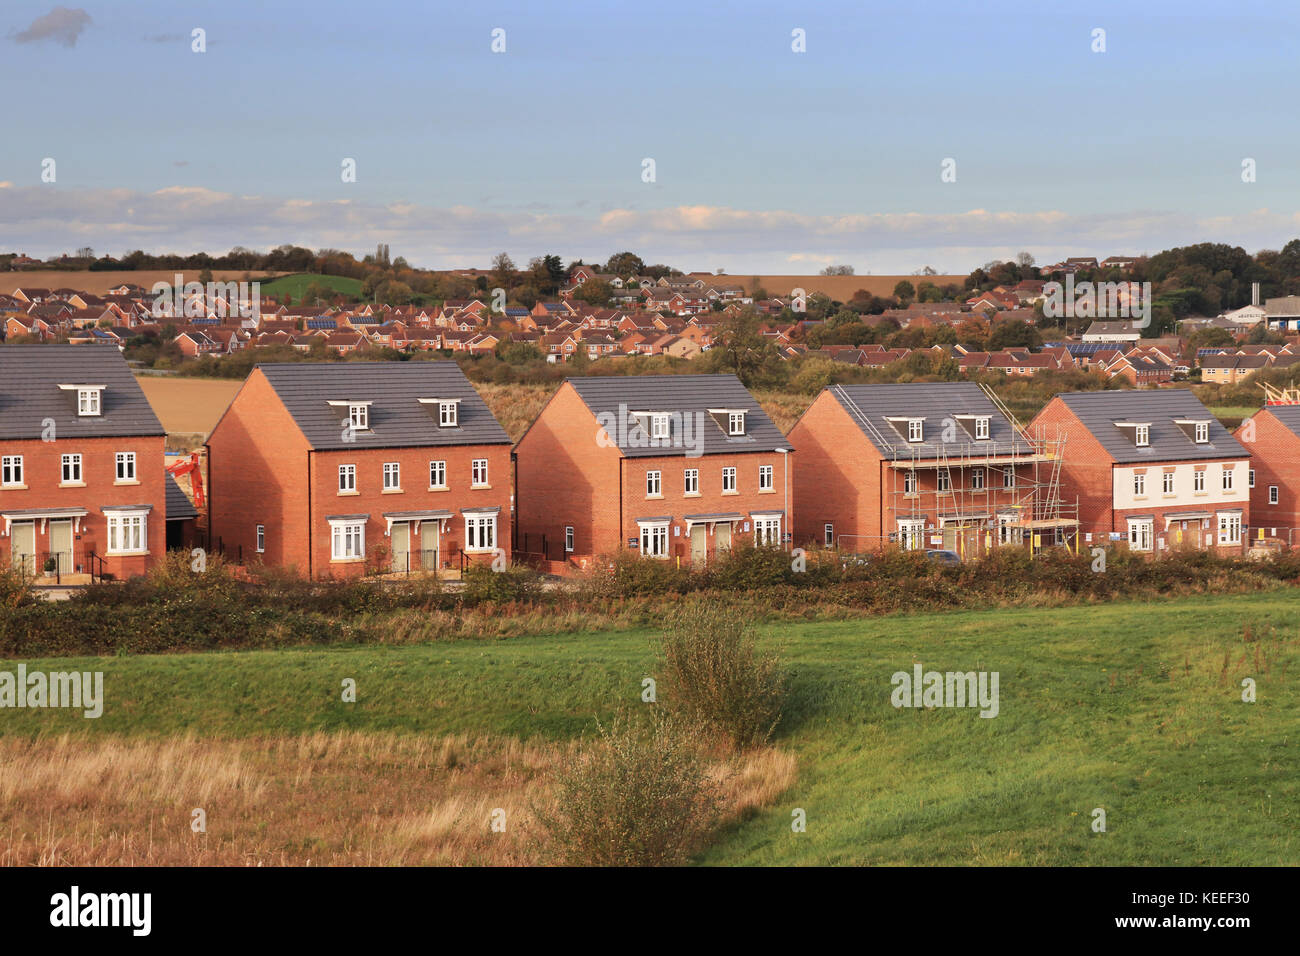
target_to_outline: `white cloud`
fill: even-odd
[[[198,186],[173,186],[146,193],[123,189],[77,190],[0,183],[7,193],[0,209],[0,232],[33,254],[52,255],[86,244],[121,255],[134,247],[159,252],[222,252],[236,244],[265,249],[287,242],[316,248],[333,247],[364,253],[382,241],[414,263],[435,267],[485,263],[503,248],[518,261],[549,251],[565,257],[632,248],[648,260],[692,268],[726,267],[731,273],[780,273],[797,264],[812,271],[829,262],[851,262],[863,273],[909,272],[925,264],[957,272],[1028,249],[1042,262],[1068,255],[1106,255],[1145,252],[1200,241],[1223,241],[1254,249],[1280,246],[1299,231],[1300,212],[1252,211],[1244,214],[1206,218],[1156,211],[1074,214],[1058,210],[1021,211],[976,209],[950,214],[920,212],[829,215],[697,205],[640,210],[613,208],[597,215],[529,210],[486,209],[465,205],[437,208],[400,201],[315,200],[231,194]]]

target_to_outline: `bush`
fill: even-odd
[[[776,657],[759,655],[751,625],[733,612],[703,601],[682,605],[671,614],[660,643],[666,697],[670,707],[704,727],[727,738],[738,749],[764,744],[779,721],[788,680]]]
[[[701,845],[720,815],[720,799],[716,784],[711,780],[691,728],[670,719],[656,718],[646,726],[634,726],[624,721],[616,722],[609,731],[600,726],[601,739],[593,749],[570,758],[557,774],[553,809],[534,811],[551,837],[551,851],[561,864],[587,866],[667,866],[683,864]]]
[[[536,599],[542,593],[540,572],[525,566],[515,565],[498,572],[481,565],[474,565],[466,569],[464,576],[465,587],[464,600],[466,604],[528,602]]]

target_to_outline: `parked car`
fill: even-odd
[[[960,565],[962,562],[960,557],[956,552],[949,550],[927,550],[926,553],[927,558],[938,563],[948,565]]]

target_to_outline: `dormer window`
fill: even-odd
[[[1209,441],[1210,419],[1175,419],[1174,424],[1178,426],[1188,438],[1198,444],[1207,444]]]
[[[914,443],[923,441],[923,419],[915,418],[907,420],[907,433],[908,441]]]
[[[1140,424],[1135,427],[1134,435],[1135,437],[1135,443],[1137,447],[1146,447],[1150,445],[1149,436],[1149,425],[1144,424]]]
[[[732,436],[739,436],[745,434],[745,412],[741,411],[738,412],[734,411],[729,413],[728,418],[728,434]]]
[[[650,433],[652,439],[666,439],[670,437],[670,416],[666,413],[655,413],[650,416]]]
[[[975,419],[975,438],[978,440],[988,440],[990,433],[990,417],[986,416],[980,416]]]
[[[439,423],[440,427],[456,427],[458,424],[458,403],[454,402],[439,402]]]
[[[364,404],[349,404],[348,409],[348,419],[351,426],[359,430],[363,430],[368,429],[368,405]]]
[[[1195,443],[1207,443],[1209,438],[1209,424],[1205,422],[1198,422],[1195,426]]]
[[[101,390],[94,388],[83,388],[78,390],[78,416],[101,416]]]

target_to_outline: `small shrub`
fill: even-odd
[[[557,773],[552,808],[534,811],[550,837],[550,848],[560,864],[586,866],[668,866],[684,864],[701,846],[720,816],[720,795],[701,754],[694,731],[676,720],[658,718],[641,727],[618,720],[608,731],[600,726],[601,738],[593,748],[570,757]]]
[[[473,565],[466,570],[465,577],[464,603],[472,605],[483,603],[505,604],[515,602],[525,602],[535,600],[541,593],[541,575],[534,569],[521,565],[512,566],[499,572],[481,565]]]
[[[779,721],[788,680],[777,658],[759,654],[751,625],[734,611],[705,601],[681,605],[670,615],[659,645],[664,676],[665,694],[670,707],[703,726],[728,738],[734,747],[741,749],[765,743]]]

